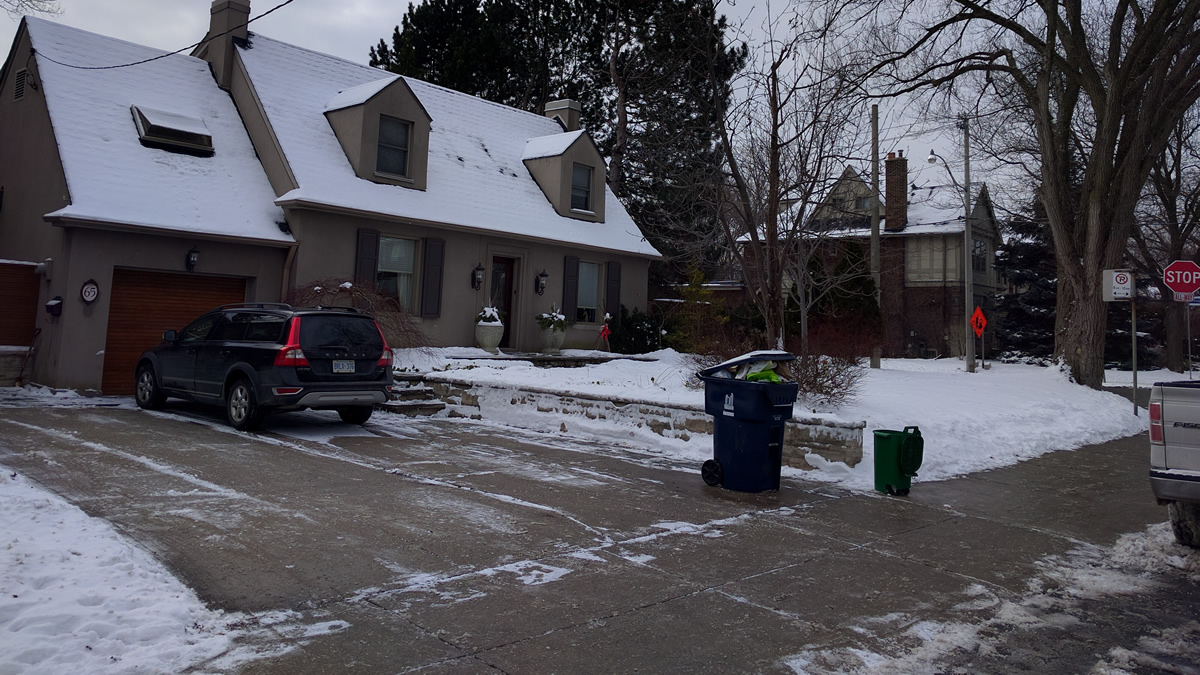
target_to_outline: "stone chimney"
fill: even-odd
[[[210,28],[205,41],[192,55],[204,59],[210,63],[219,86],[226,90],[230,89],[233,69],[235,41],[246,41],[248,37],[247,23],[250,15],[250,0],[214,0],[211,6]]]
[[[903,155],[903,150],[898,153],[889,153],[885,162],[885,231],[902,231],[907,223],[908,188],[907,160]]]
[[[580,129],[581,106],[579,102],[568,99],[547,102],[544,109],[544,115],[553,119],[557,119],[567,132],[575,131]]]

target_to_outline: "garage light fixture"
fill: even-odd
[[[476,267],[473,269],[471,279],[471,285],[474,291],[482,288],[485,269],[482,265],[482,263],[478,263]]]
[[[197,266],[199,258],[199,251],[194,245],[187,253],[185,257],[185,268],[187,272],[194,272],[196,266]]]

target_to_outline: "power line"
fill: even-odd
[[[238,26],[229,29],[223,32],[186,47],[174,51],[138,61],[124,64],[105,66],[84,66],[64,63],[38,52],[31,47],[30,53],[39,56],[43,59],[64,67],[82,70],[105,70],[123,68],[140,65],[185,52],[196,48],[206,43],[240,29],[246,27],[251,23],[258,20],[295,1],[296,0],[286,0],[278,5]]]

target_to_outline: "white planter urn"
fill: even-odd
[[[541,353],[555,355],[559,354],[562,346],[565,340],[565,331],[552,328],[540,328],[541,348]]]
[[[494,354],[498,354],[498,346],[502,339],[504,334],[504,325],[497,323],[484,323],[480,322],[475,324],[475,339],[478,346],[488,352]]]

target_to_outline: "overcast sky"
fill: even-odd
[[[400,21],[409,4],[409,0],[295,0],[290,4],[250,25],[252,30],[282,41],[365,64],[369,61],[369,48],[383,38],[390,40],[391,31]],[[60,0],[62,13],[49,19],[96,33],[170,51],[191,45],[204,38],[209,22],[211,0]],[[883,138],[881,152],[903,148],[910,158],[910,171],[918,172],[925,168],[924,158],[932,144],[959,169],[954,157],[958,152],[956,138],[913,137],[911,130],[901,130],[896,138]],[[750,32],[763,21],[765,0],[724,0],[718,10],[729,16],[732,24],[743,23]],[[0,41],[7,55],[20,20],[0,13]],[[257,16],[280,4],[284,0],[251,0],[251,17]]]

